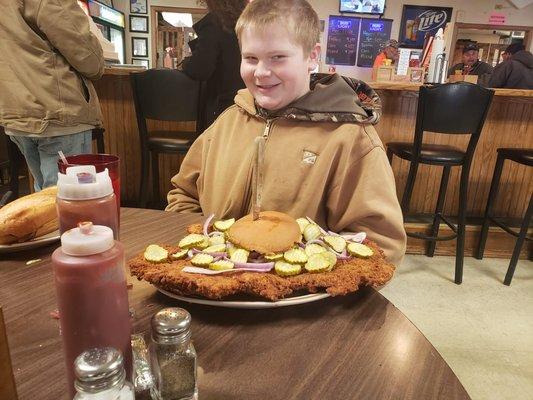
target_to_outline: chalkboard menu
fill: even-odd
[[[358,53],[357,66],[362,67],[372,67],[375,58],[383,47],[384,43],[390,39],[392,20],[388,19],[365,19],[367,18],[361,20],[361,28],[360,35],[361,35],[358,48]]]
[[[329,19],[328,36],[326,54],[326,64],[339,65],[349,65],[354,66],[356,61],[357,51],[357,45],[359,30],[360,18],[337,16],[330,16]]]

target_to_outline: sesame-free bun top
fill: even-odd
[[[301,234],[299,226],[295,219],[288,215],[277,211],[265,211],[259,213],[259,219],[252,221],[252,215],[247,215],[235,222],[229,229],[227,233],[230,242],[249,251],[255,251],[264,254],[269,254],[282,252],[288,250],[301,240]]]

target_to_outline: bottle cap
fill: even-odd
[[[184,309],[177,307],[169,307],[161,310],[154,315],[151,320],[152,332],[152,336],[156,342],[163,343],[180,343],[190,339],[190,330],[191,316],[189,312]]]
[[[120,351],[110,347],[104,348],[93,348],[86,351],[79,355],[74,362],[74,368],[76,377],[75,386],[76,390],[87,393],[96,393],[110,388],[125,381],[125,372],[123,364],[123,357]]]
[[[113,193],[112,183],[107,169],[100,173],[96,173],[96,168],[92,165],[85,165],[81,166],[67,167],[66,174],[58,173],[58,177],[57,188],[58,188],[57,197],[66,200],[86,200],[100,198],[107,196]]]
[[[112,229],[108,227],[99,225],[93,225],[92,222],[80,222],[77,227],[64,232],[61,236],[61,241],[62,251],[66,254],[74,256],[85,256],[102,253],[110,249],[114,246],[114,239]]]

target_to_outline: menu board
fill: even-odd
[[[344,65],[355,66],[357,51],[357,46],[360,22],[361,18],[338,16],[330,16],[329,19],[328,34],[326,54],[326,64],[337,65]]]
[[[360,41],[359,40],[357,66],[360,67],[372,67],[376,57],[382,49],[386,41],[390,39],[392,23],[392,20],[388,19],[365,19],[367,18],[361,20]]]

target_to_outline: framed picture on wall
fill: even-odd
[[[130,31],[133,32],[137,32],[148,33],[148,17],[146,16],[141,16],[129,15],[129,23]]]
[[[132,64],[135,65],[145,67],[147,70],[149,67],[149,61],[148,59],[132,58]]]
[[[130,13],[139,14],[147,14],[147,0],[130,0]]]
[[[135,57],[148,57],[148,38],[138,37],[132,37],[132,56]]]
[[[398,41],[401,43],[401,47],[414,48],[423,48],[425,35],[434,36],[440,27],[444,29],[446,25],[451,19],[453,8],[447,7],[443,7],[411,5],[404,5],[403,10]]]

